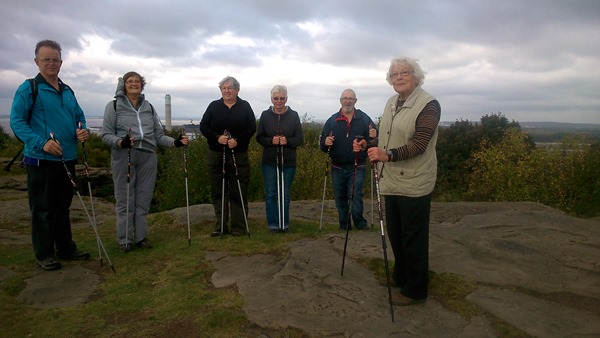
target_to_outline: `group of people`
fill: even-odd
[[[333,188],[340,230],[367,229],[367,222],[363,215],[363,185],[366,175],[367,160],[376,165],[380,175],[380,193],[384,196],[387,230],[395,261],[392,277],[400,291],[393,294],[393,302],[399,306],[423,303],[428,295],[428,243],[431,194],[435,185],[437,162],[435,149],[441,109],[439,102],[422,88],[424,73],[415,59],[393,58],[386,78],[396,93],[387,102],[377,130],[376,125],[367,114],[355,107],[357,96],[353,89],[344,89],[340,98],[341,108],[326,121],[321,134],[320,147],[330,158]],[[32,242],[37,263],[45,270],[60,269],[59,260],[85,260],[91,255],[78,249],[72,238],[69,211],[73,195],[69,178],[75,176],[78,142],[85,142],[89,137],[84,114],[72,91],[58,76],[62,63],[60,44],[51,40],[42,40],[36,46],[34,60],[39,70],[33,86],[31,81],[25,81],[18,87],[12,106],[10,122],[14,133],[25,145],[24,159],[27,169],[27,183],[32,220]],[[201,120],[200,129],[209,146],[207,159],[212,201],[216,220],[211,236],[242,235],[248,231],[247,215],[248,205],[247,195],[250,178],[248,147],[255,133],[257,142],[263,147],[261,166],[264,181],[267,227],[270,232],[289,232],[290,191],[296,171],[296,148],[303,144],[304,138],[298,113],[288,106],[288,90],[281,84],[271,89],[271,106],[261,114],[258,124],[250,104],[239,97],[240,83],[230,75],[219,82],[221,98],[209,104]],[[166,135],[154,108],[144,97],[145,78],[137,72],[128,72],[118,79],[115,97],[105,107],[101,137],[111,148],[111,164],[116,202],[117,238],[120,250],[127,252],[135,248],[151,248],[146,217],[149,211],[157,174],[157,147],[184,147],[190,142],[186,134],[175,138]]]

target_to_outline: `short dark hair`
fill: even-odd
[[[35,55],[37,58],[39,50],[42,47],[48,47],[52,49],[58,50],[60,55],[61,55],[61,50],[62,50],[60,45],[58,42],[51,40],[42,40],[37,43],[35,49]]]

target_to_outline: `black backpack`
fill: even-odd
[[[29,124],[31,120],[33,111],[38,93],[37,84],[34,78],[30,78],[26,80],[29,81],[31,90],[32,104],[28,111],[28,115],[27,122]],[[15,136],[22,144],[22,146],[17,153],[5,167],[5,171],[9,172],[13,164],[23,151],[25,146],[23,141],[15,134]]]

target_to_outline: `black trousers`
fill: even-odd
[[[208,155],[208,166],[211,189],[211,196],[216,218],[215,230],[220,230],[221,224],[221,215],[223,215],[223,231],[227,231],[227,226],[229,213],[231,210],[231,230],[244,234],[246,230],[245,217],[247,217],[248,207],[247,193],[250,179],[250,165],[247,152],[241,153],[235,153],[235,163],[237,166],[237,177],[232,155],[231,149],[226,149],[225,154],[225,174],[223,174],[223,152],[218,152],[209,150]],[[224,191],[224,210],[222,210],[222,199]],[[223,176],[225,184],[223,190]],[[242,195],[240,196],[240,188],[241,187]],[[238,178],[240,184],[238,188]],[[244,216],[244,208],[246,212]]]
[[[69,256],[77,249],[72,237],[70,218],[70,207],[72,202],[74,188],[61,161],[40,161],[39,166],[27,165],[27,183],[29,202],[32,218],[31,234],[33,247],[36,258],[40,260],[57,255],[62,256]],[[67,166],[75,180],[75,161],[68,161]]]
[[[389,239],[395,259],[394,268],[392,276],[397,285],[401,288],[401,294],[414,299],[423,299],[428,297],[428,272],[429,226],[431,203],[431,194],[420,197],[392,196],[385,196],[385,208],[387,228]]]

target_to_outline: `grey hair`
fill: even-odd
[[[355,98],[357,98],[356,93],[353,89],[349,88],[347,88],[343,90],[341,94],[340,99],[342,98],[344,93],[346,92],[350,92],[354,97]]]
[[[396,66],[403,65],[411,67],[414,72],[413,76],[415,77],[417,81],[419,86],[423,85],[425,77],[425,72],[421,68],[419,64],[417,59],[407,58],[409,57],[401,57],[393,58],[391,61],[386,77],[387,82],[392,86],[392,81],[391,76],[393,69]]]
[[[271,96],[273,96],[273,94],[280,92],[284,94],[287,99],[288,92],[287,94],[287,89],[285,85],[276,85],[272,88],[271,92]]]
[[[240,89],[240,84],[238,80],[234,77],[230,76],[226,76],[226,77],[222,79],[219,83],[219,88],[220,88],[226,83],[230,81],[234,89],[239,91]]]
[[[40,48],[43,47],[48,47],[52,49],[58,50],[60,56],[61,55],[62,57],[61,52],[62,50],[60,45],[58,42],[51,40],[42,40],[37,43],[34,52],[36,57],[38,57],[38,53]]]

